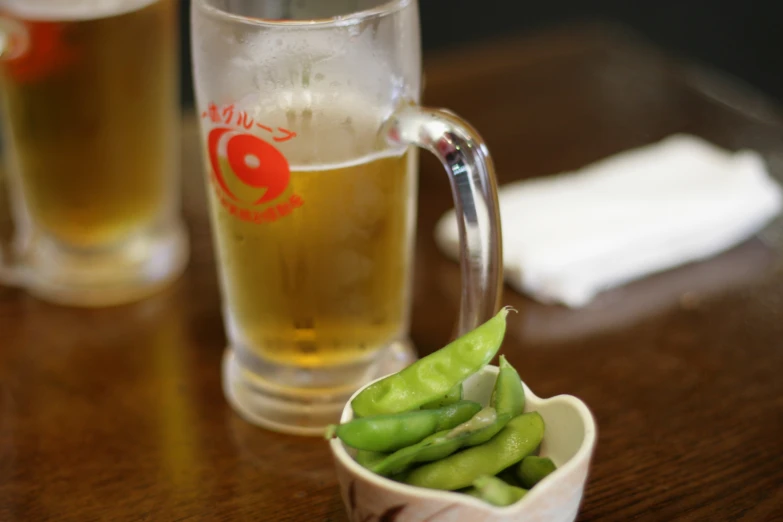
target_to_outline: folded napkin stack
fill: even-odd
[[[758,231],[781,211],[781,189],[770,176],[760,155],[752,151],[729,152],[691,135],[674,135],[660,142],[609,157],[571,173],[513,183],[502,187],[499,194],[503,230],[505,278],[512,287],[542,302],[563,304],[574,308],[586,305],[600,292],[656,272],[712,256],[741,242]],[[439,247],[451,258],[458,259],[458,234],[454,211],[449,211],[438,223],[435,235]]]

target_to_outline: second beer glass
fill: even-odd
[[[188,245],[179,213],[179,184],[178,161],[179,109],[178,2],[174,0],[0,0],[0,79],[2,83],[6,171],[16,228],[14,246],[0,245],[0,275],[3,281],[22,286],[45,299],[71,305],[98,306],[117,304],[145,297],[178,276],[186,264]]]

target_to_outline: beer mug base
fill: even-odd
[[[39,299],[60,305],[87,307],[101,307],[119,305],[138,301],[162,290],[182,274],[189,260],[189,243],[185,228],[181,222],[171,226],[146,232],[113,247],[97,250],[76,250],[67,248],[44,237],[34,238],[25,255],[25,266],[19,282],[26,290]]]
[[[242,364],[240,352],[230,347],[225,352],[223,360],[223,388],[225,397],[234,410],[247,422],[270,430],[294,435],[315,436],[322,435],[327,424],[339,422],[340,415],[347,401],[358,388],[380,377],[399,371],[413,362],[417,357],[411,343],[407,340],[395,342],[380,350],[374,362],[369,365],[361,381],[333,389],[315,388],[307,389],[282,387],[277,383],[267,379]],[[316,370],[320,377],[324,377],[325,369]],[[307,371],[300,369],[291,369],[298,372]]]

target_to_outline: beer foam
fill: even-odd
[[[293,172],[309,172],[335,170],[353,167],[364,164],[370,163],[377,160],[388,158],[398,158],[404,155],[408,150],[407,146],[402,148],[390,149],[369,154],[343,162],[311,164],[291,164],[289,169]]]
[[[160,0],[0,0],[0,9],[5,10],[23,19],[46,21],[79,21],[106,18],[139,10]]]

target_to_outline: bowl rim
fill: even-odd
[[[497,507],[470,496],[451,491],[428,489],[398,482],[371,472],[356,462],[348,452],[340,439],[335,437],[329,440],[330,447],[335,458],[354,474],[378,487],[396,492],[402,495],[410,495],[420,498],[444,501],[480,508],[499,515],[514,512],[529,502],[524,501],[529,498],[535,498],[546,493],[540,484],[548,485],[555,481],[556,477],[570,472],[585,461],[590,462],[597,439],[597,428],[593,414],[583,401],[572,395],[562,394],[547,398],[538,397],[523,381],[526,397],[526,412],[535,411],[541,403],[552,401],[564,402],[571,405],[578,412],[584,428],[584,435],[582,443],[572,457],[544,479],[519,502],[505,507]],[[367,386],[385,377],[381,377],[357,390],[350,398],[343,409],[340,420],[341,423],[352,417],[351,400]],[[487,373],[497,376],[499,369],[497,365],[487,365],[473,376]],[[531,401],[536,409],[528,410]]]

